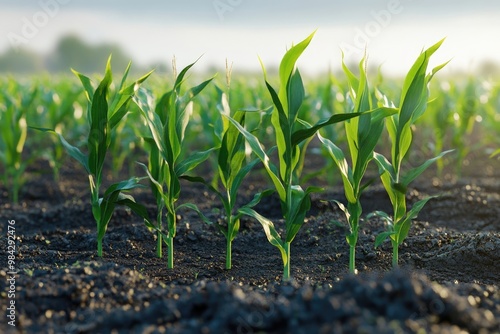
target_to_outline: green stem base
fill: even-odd
[[[398,262],[399,251],[398,248],[399,245],[398,244],[394,242],[393,245],[393,253],[392,266],[393,268],[397,268],[399,267]]]
[[[290,252],[290,242],[285,242],[284,245],[287,261],[285,265],[284,263],[283,281],[287,281],[291,279],[290,274],[290,257],[291,259]]]
[[[227,241],[226,258],[226,264],[225,268],[228,270],[231,269],[232,265],[232,241],[228,239]]]
[[[157,249],[156,251],[158,259],[163,257],[162,244],[163,241],[162,234],[158,232],[157,235]]]
[[[173,237],[169,237],[167,238],[168,248],[168,269],[173,269],[174,265],[174,250],[173,241]]]

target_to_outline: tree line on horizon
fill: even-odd
[[[104,43],[96,45],[89,44],[76,35],[69,35],[61,38],[50,53],[43,55],[27,49],[20,49],[10,48],[0,55],[0,72],[5,73],[30,74],[42,72],[59,73],[69,73],[70,69],[74,68],[84,73],[93,73],[102,71],[102,65],[112,53],[112,59],[113,67],[118,68],[125,68],[130,61],[134,62],[131,56],[126,53],[119,45],[111,43]],[[167,65],[159,64],[155,64],[156,68],[159,69]]]

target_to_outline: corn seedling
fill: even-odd
[[[426,161],[421,165],[408,171],[403,175],[401,168],[404,157],[408,154],[412,141],[412,132],[411,127],[425,112],[429,98],[428,84],[437,71],[444,67],[446,63],[440,65],[434,68],[431,73],[427,74],[429,59],[441,45],[443,39],[420,54],[405,79],[400,100],[400,105],[396,114],[387,118],[386,125],[392,144],[391,157],[391,163],[380,153],[374,153],[374,158],[379,168],[380,177],[384,187],[388,194],[393,207],[393,217],[379,210],[368,216],[378,216],[387,222],[387,231],[380,234],[376,237],[375,246],[379,246],[386,238],[390,238],[393,248],[393,258],[392,263],[393,267],[398,267],[398,248],[403,242],[409,233],[411,222],[418,214],[427,202],[435,196],[428,197],[413,204],[412,208],[407,212],[406,195],[409,184],[428,168],[435,161],[451,151],[446,151],[433,158]]]
[[[181,88],[187,72],[195,64],[193,63],[184,68],[176,78],[173,89],[161,96],[157,103],[151,93],[144,89],[139,90],[134,98],[147,125],[151,134],[151,138],[147,139],[151,146],[148,166],[142,164],[150,180],[152,191],[157,203],[158,212],[156,225],[151,224],[147,225],[157,232],[157,256],[162,257],[162,239],[168,246],[168,268],[174,268],[174,246],[173,241],[176,234],[177,216],[177,210],[183,207],[189,208],[196,211],[204,221],[209,222],[193,203],[177,204],[181,191],[180,180],[189,172],[208,158],[215,148],[196,152],[183,159],[186,154],[186,149],[183,145],[185,132],[192,114],[192,103],[194,98],[211,82],[212,78],[205,81],[198,85],[191,88],[181,96]],[[166,209],[167,233],[162,233],[163,209]]]
[[[314,35],[314,33],[289,50],[283,58],[280,65],[279,74],[281,87],[278,94],[267,80],[267,75],[263,65],[264,76],[266,80],[266,84],[274,104],[271,120],[275,133],[275,137],[279,161],[279,166],[275,166],[270,160],[258,138],[245,129],[235,120],[225,115],[246,139],[252,150],[262,162],[266,171],[272,182],[280,200],[283,217],[285,221],[285,235],[283,239],[276,229],[272,221],[262,216],[251,208],[245,207],[238,211],[254,218],[260,222],[270,243],[279,249],[283,263],[283,280],[290,280],[290,245],[303,224],[305,216],[311,205],[310,193],[322,190],[316,187],[310,187],[305,190],[299,185],[293,184],[293,176],[301,155],[300,143],[314,135],[316,131],[327,125],[339,122],[357,116],[355,113],[334,115],[312,126],[298,119],[298,112],[304,99],[305,91],[300,73],[295,67],[296,61],[307,47]]]
[[[240,226],[240,219],[243,214],[240,211],[236,212],[236,202],[239,188],[244,178],[249,172],[260,160],[256,159],[245,165],[244,162],[246,157],[245,148],[245,139],[235,126],[231,124],[228,118],[223,117],[221,126],[215,127],[216,135],[221,141],[218,151],[217,167],[218,171],[218,178],[221,182],[224,189],[221,193],[213,184],[200,177],[192,177],[187,179],[193,182],[199,182],[204,184],[221,199],[224,209],[226,226],[217,222],[217,226],[226,238],[226,260],[225,269],[231,269],[232,265],[232,243],[238,233]],[[245,125],[245,118],[246,112],[241,110],[232,113],[229,105],[228,94],[216,87],[219,102],[217,108],[221,114],[230,117],[242,127]],[[258,204],[263,197],[269,195],[272,191],[266,190],[255,195],[252,201],[241,207],[240,209],[251,208]]]
[[[23,87],[18,84],[13,80],[9,80],[9,85],[8,89],[2,92],[3,103],[0,107],[0,161],[5,165],[5,171],[3,176],[4,184],[10,188],[9,195],[14,204],[18,204],[19,200],[19,194],[21,187],[24,182],[23,178],[23,174],[30,161],[22,158],[22,154],[25,147],[28,126],[26,118],[29,108],[33,108],[33,103],[39,91],[34,87],[29,93],[25,92]]]
[[[79,148],[68,143],[62,135],[51,129],[33,127],[34,129],[57,134],[66,151],[83,166],[88,174],[91,197],[92,212],[97,225],[97,256],[102,257],[102,242],[112,215],[117,205],[124,205],[146,220],[148,220],[148,215],[145,207],[139,204],[126,192],[132,189],[141,187],[140,178],[133,177],[127,180],[113,184],[107,188],[102,197],[100,197],[100,190],[102,182],[103,169],[110,142],[110,134],[116,127],[128,111],[128,106],[132,97],[141,83],[147,79],[151,72],[145,75],[132,84],[126,87],[125,83],[130,67],[130,62],[126,69],[117,91],[110,103],[108,105],[108,97],[112,80],[111,63],[111,57],[109,57],[106,68],[104,77],[95,90],[90,79],[85,75],[73,70],[74,74],[79,78],[84,88],[88,102],[87,117],[89,124],[89,131],[87,139],[88,155],[84,154]]]
[[[465,87],[459,96],[457,101],[456,110],[454,114],[455,128],[452,140],[452,144],[457,150],[457,155],[456,172],[458,177],[460,177],[462,172],[462,166],[471,147],[470,138],[470,134],[472,133],[480,105],[479,102],[479,97],[477,93],[477,86],[475,81],[473,78],[469,78]]]
[[[75,85],[68,80],[65,80],[54,87],[46,88],[49,83],[44,82],[40,83],[41,88],[40,97],[40,103],[37,107],[36,115],[29,120],[35,120],[39,126],[49,126],[54,128],[59,133],[63,132],[67,129],[71,129],[73,135],[77,134],[79,129],[78,119],[74,116],[75,104],[78,97],[82,95],[80,89],[75,89]],[[59,172],[64,163],[64,147],[59,144],[59,139],[55,136],[48,136],[42,135],[51,141],[51,145],[46,145],[46,141],[38,140],[42,138],[32,137],[33,132],[31,132],[29,137],[32,142],[35,140],[48,149],[44,149],[44,156],[48,161],[52,169],[54,179],[58,184],[59,180]]]
[[[369,162],[373,159],[373,152],[382,133],[385,118],[397,112],[397,109],[383,107],[372,110],[372,101],[371,94],[368,84],[365,69],[365,60],[363,59],[359,65],[360,77],[358,78],[351,72],[343,61],[343,69],[348,78],[351,98],[353,102],[353,109],[349,112],[363,113],[363,115],[344,122],[351,163],[350,167],[342,150],[330,140],[321,136],[318,131],[317,136],[339,169],[343,182],[347,206],[335,200],[341,210],[345,213],[350,233],[345,237],[350,248],[349,265],[350,272],[355,273],[355,249],[358,239],[359,228],[362,209],[360,198],[363,191],[368,184],[362,185],[361,183]]]
[[[445,146],[447,137],[453,131],[454,127],[453,111],[454,107],[454,88],[448,82],[442,82],[434,90],[438,92],[437,96],[440,96],[429,103],[427,113],[429,120],[427,135],[434,137],[433,150],[433,154],[436,155],[443,151]],[[442,177],[444,168],[445,166],[444,159],[438,159],[436,162],[438,177]]]

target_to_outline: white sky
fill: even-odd
[[[193,0],[175,1],[147,0],[140,1],[50,0],[26,1],[0,0],[0,53],[12,46],[12,39],[23,38],[23,46],[46,54],[53,48],[60,37],[74,32],[89,42],[116,42],[140,64],[162,61],[168,63],[174,54],[180,66],[191,62],[204,54],[197,66],[201,68],[215,65],[223,68],[226,57],[234,63],[234,70],[260,69],[258,55],[268,67],[278,64],[287,47],[303,39],[314,30],[318,31],[309,48],[300,59],[299,66],[303,71],[318,72],[340,66],[342,48],[348,58],[356,62],[362,57],[366,45],[370,64],[376,66],[383,64],[384,73],[396,74],[407,70],[422,49],[446,37],[445,43],[434,57],[433,65],[452,59],[446,70],[473,70],[485,59],[500,62],[500,1],[378,0],[338,1],[316,0],[305,1],[267,0]],[[30,24],[34,25],[35,31],[26,28]]]

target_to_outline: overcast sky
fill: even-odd
[[[34,1],[0,0],[0,53],[12,46],[20,46],[46,53],[52,49],[60,37],[71,33],[80,35],[84,40],[94,43],[111,41],[120,44],[126,52],[141,64],[160,61],[168,63],[174,54],[180,67],[203,55],[198,67],[218,66],[223,68],[226,57],[234,63],[234,71],[260,68],[258,56],[269,66],[277,65],[285,51],[294,42],[299,42],[317,28],[317,34],[299,63],[300,68],[312,72],[326,71],[329,67],[339,68],[342,49],[348,58],[357,61],[362,57],[366,45],[370,64],[377,66],[383,63],[383,70],[389,74],[406,71],[422,49],[446,37],[445,43],[436,55],[435,64],[452,59],[447,70],[462,69],[473,71],[484,59],[500,62],[500,2],[493,0],[474,1],[464,0],[447,1],[443,0],[374,0],[340,1],[312,0],[308,1],[262,0],[186,0],[182,1],[154,0],[131,1],[65,0],[40,0]]]

